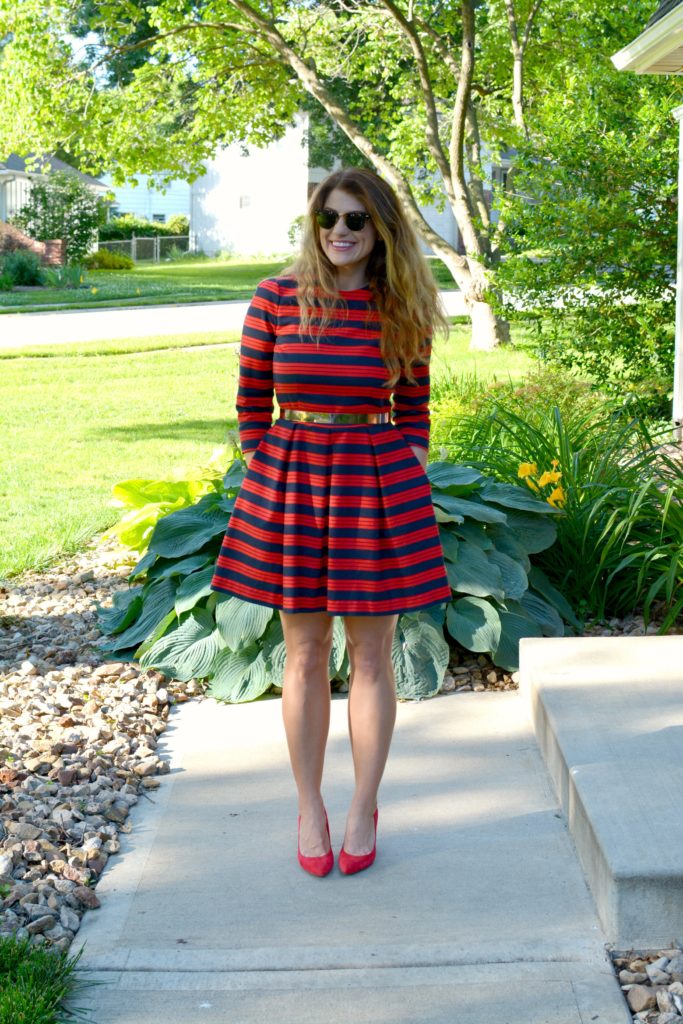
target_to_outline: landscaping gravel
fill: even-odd
[[[137,557],[112,539],[99,536],[82,551],[44,572],[28,572],[0,589],[0,934],[29,937],[32,944],[68,949],[87,910],[99,907],[96,884],[110,857],[119,852],[119,833],[130,831],[129,808],[161,784],[159,776],[169,772],[169,763],[157,753],[158,739],[166,727],[171,707],[191,699],[202,699],[206,688],[196,681],[169,680],[156,671],[142,671],[133,663],[107,662],[96,648],[101,639],[96,617],[96,603],[107,605],[115,591],[127,586],[126,578]],[[672,1024],[683,1021],[683,951],[670,950],[613,952],[611,957],[637,1024]],[[486,656],[459,650],[454,651],[444,679],[443,694],[517,689],[518,673],[501,670]],[[586,635],[641,635],[657,633],[658,622],[645,627],[642,616],[586,624]]]

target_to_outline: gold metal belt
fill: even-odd
[[[312,422],[330,424],[381,423],[386,423],[390,421],[390,412],[366,413],[347,413],[299,410],[286,408],[281,410],[281,417],[288,419],[303,422]]]

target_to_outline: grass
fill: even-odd
[[[33,291],[0,292],[0,313],[30,312],[38,310],[47,312],[54,309],[146,306],[173,302],[184,303],[251,299],[256,286],[263,278],[277,274],[291,261],[291,255],[271,258],[201,259],[194,257],[166,263],[136,265],[135,271],[85,271],[83,287],[77,290],[49,288]],[[431,265],[439,285],[444,288],[455,288],[452,277],[443,264],[433,260]]]
[[[200,467],[237,426],[234,406],[237,374],[237,350],[221,346],[236,339],[234,332],[221,334],[182,336],[91,343],[4,352],[0,389],[0,428],[5,443],[0,454],[0,577],[9,577],[29,568],[44,568],[65,554],[79,549],[92,535],[115,523],[121,512],[109,504],[112,486],[124,478],[164,478],[183,466]],[[489,353],[469,352],[469,328],[457,324],[447,343],[434,343],[433,374],[471,373],[484,380],[510,375],[519,379],[533,364],[529,338],[520,333],[518,347]]]
[[[44,947],[38,947],[25,940],[18,941],[13,937],[2,937],[0,941],[0,1024],[60,1024],[79,1019],[84,1020],[82,1008],[65,1009],[65,1001],[79,989],[94,982],[74,977],[81,950],[73,956]]]
[[[137,265],[134,271],[86,271],[84,275],[84,287],[78,290],[49,288],[28,292],[0,292],[0,312],[47,310],[51,308],[88,308],[145,305],[179,302],[218,301],[250,299],[259,281],[281,271],[288,261],[288,256],[268,260],[241,258],[237,260],[191,259],[157,264]]]

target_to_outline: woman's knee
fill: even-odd
[[[392,646],[397,616],[391,616],[386,619],[382,617],[381,621],[375,620],[374,627],[372,622],[354,620],[345,622],[347,647],[351,669],[354,674],[359,674],[370,678],[382,676],[390,673],[392,663],[391,658]]]
[[[327,674],[327,669],[332,641],[332,620],[329,616],[320,614],[281,614],[286,648],[286,668],[306,678]]]

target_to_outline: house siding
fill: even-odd
[[[158,217],[163,217],[165,221],[178,214],[189,217],[191,202],[190,198],[191,186],[185,181],[175,181],[166,187],[165,193],[154,187],[155,177],[152,175],[136,174],[138,185],[113,186],[111,174],[103,174],[101,179],[115,196],[114,203],[116,210],[113,215],[128,213],[147,220],[153,220]]]

